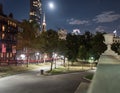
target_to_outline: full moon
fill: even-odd
[[[49,6],[51,9],[54,9],[54,4],[55,3],[51,2],[50,1]]]

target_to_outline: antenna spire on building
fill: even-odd
[[[43,20],[42,27],[42,31],[45,32],[46,30],[46,24],[45,13],[43,13]]]
[[[46,23],[45,20],[46,22],[45,17],[45,12],[43,15],[43,23]]]

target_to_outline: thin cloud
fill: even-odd
[[[95,19],[92,20],[96,22],[96,23],[100,23],[111,22],[115,21],[119,19],[120,19],[120,14],[115,14],[115,12],[113,11],[107,11],[109,12],[104,12],[101,14],[97,15]]]
[[[95,28],[95,31],[100,32],[105,32],[105,31],[107,28],[103,26],[99,26]]]
[[[118,29],[120,29],[120,25],[118,25]]]
[[[72,19],[68,19],[67,22],[71,25],[79,25],[88,24],[90,22],[86,20],[82,20],[71,18]]]

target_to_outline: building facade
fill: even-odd
[[[1,11],[0,18],[0,62],[3,62],[7,60],[15,60],[16,56],[16,50],[17,38],[18,28],[18,24],[20,24],[18,21],[13,19],[12,16],[8,16],[4,15]]]
[[[67,31],[63,29],[59,29],[58,32],[59,39],[64,40],[66,40],[67,35]]]
[[[41,0],[30,0],[30,15],[29,13],[30,17],[30,22],[33,21],[35,21],[39,26],[41,31],[42,27],[42,16],[41,18],[42,14],[42,7]]]
[[[120,43],[120,37],[118,36],[116,37],[114,37],[113,40],[114,43]]]

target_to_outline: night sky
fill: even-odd
[[[62,28],[67,30],[68,32],[72,32],[74,28],[75,29],[80,29],[81,33],[85,33],[84,32],[89,30],[90,32],[94,33],[97,31],[105,32],[109,32],[112,33],[115,29],[117,32],[119,36],[120,34],[120,0],[42,0],[43,4],[42,6],[44,11],[45,11],[46,17],[47,29],[52,29],[57,30],[58,28]],[[5,14],[9,14],[11,11],[13,14],[15,19],[21,21],[24,19],[29,19],[29,9],[30,7],[29,0],[0,0],[0,4],[1,2],[3,4],[4,12]],[[50,8],[48,5],[49,1],[50,3],[51,1],[55,4],[55,8],[54,9],[50,9]]]

